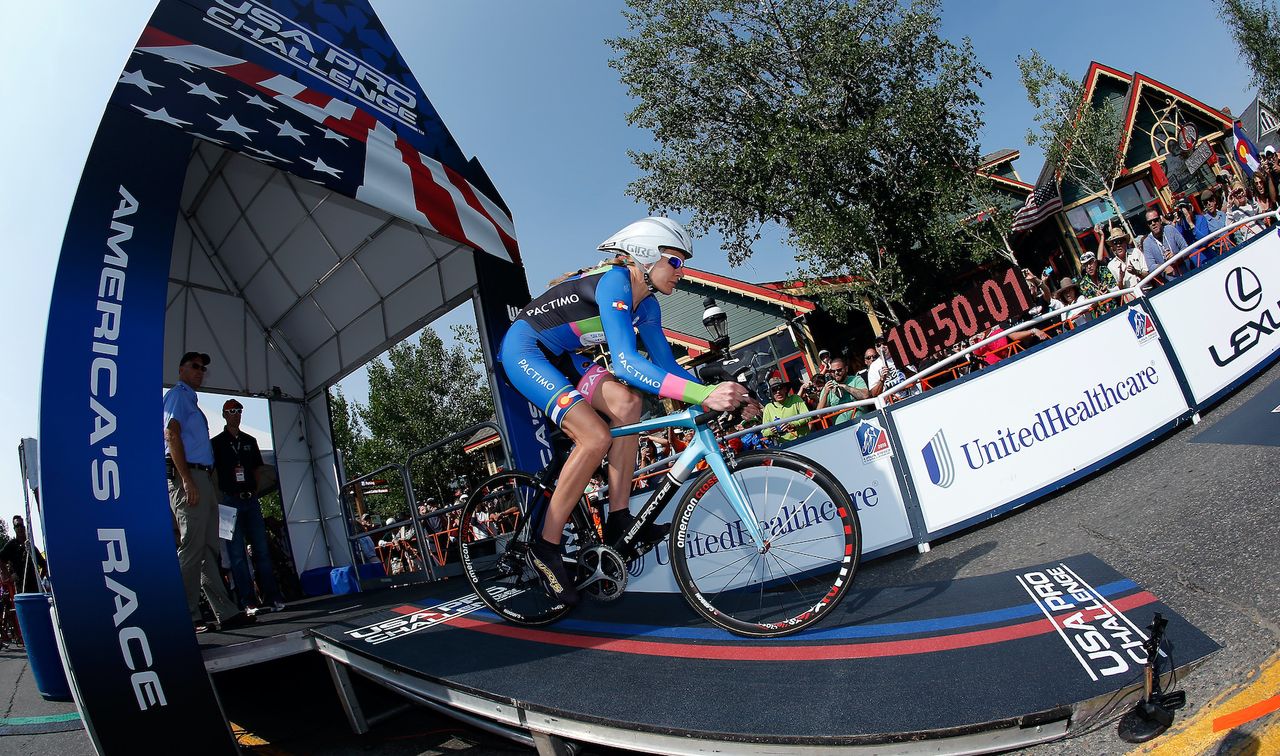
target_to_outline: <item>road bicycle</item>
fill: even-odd
[[[636,516],[633,526],[615,543],[603,543],[603,513],[583,497],[571,512],[562,539],[565,564],[581,595],[595,601],[614,601],[622,595],[629,579],[627,560],[640,558],[658,544],[641,542],[639,535],[680,494],[667,540],[675,582],[692,608],[709,622],[733,633],[753,637],[778,637],[799,631],[823,619],[846,595],[860,561],[862,538],[855,507],[847,492],[826,469],[800,455],[776,449],[736,454],[721,442],[723,414],[692,409],[612,429],[615,438],[673,427],[692,430],[692,438]],[[540,473],[502,472],[479,483],[461,511],[459,538],[463,571],[483,603],[505,620],[522,625],[544,625],[562,618],[572,607],[549,596],[529,558],[531,539],[541,532],[542,519],[567,453],[564,442],[553,444],[553,461]]]

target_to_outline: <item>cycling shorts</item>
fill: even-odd
[[[580,401],[590,400],[609,371],[581,355],[570,353],[557,356],[550,355],[538,339],[535,330],[526,322],[518,320],[512,324],[499,349],[498,360],[512,385],[559,426],[570,409]],[[569,370],[581,376],[579,381],[571,381],[565,374]]]

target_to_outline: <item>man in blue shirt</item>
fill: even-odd
[[[1180,232],[1166,223],[1158,208],[1147,209],[1145,217],[1148,225],[1149,233],[1143,238],[1142,251],[1149,271],[1155,271],[1168,260],[1180,253],[1188,245]],[[1161,271],[1162,277],[1168,280],[1178,277],[1178,264]]]
[[[171,508],[179,532],[178,557],[190,615],[198,633],[206,629],[199,607],[200,592],[202,587],[216,618],[217,628],[225,630],[245,624],[253,620],[240,612],[230,598],[218,571],[220,554],[219,533],[219,497],[214,476],[214,456],[206,418],[199,408],[195,390],[202,386],[210,359],[208,353],[188,352],[182,356],[178,370],[179,382],[164,395],[164,428],[168,485]]]
[[[1196,216],[1194,232],[1197,241],[1203,239],[1211,234],[1224,228],[1226,224],[1226,214],[1219,209],[1219,202],[1216,193],[1211,189],[1204,189],[1199,197],[1203,212]],[[1217,252],[1211,244],[1203,248],[1203,254],[1198,265],[1202,265],[1217,257]]]

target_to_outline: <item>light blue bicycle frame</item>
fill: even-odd
[[[728,501],[743,522],[745,528],[760,553],[765,550],[765,538],[740,482],[730,472],[720,451],[716,437],[708,422],[698,426],[695,420],[706,412],[691,408],[684,411],[611,429],[611,436],[620,437],[673,427],[688,428],[694,431],[693,439],[674,462],[669,472],[674,484],[669,497],[674,497],[675,490],[693,474],[699,462],[705,459],[713,472],[724,487]],[[653,510],[666,505],[670,499],[662,496],[660,487],[637,515],[638,526],[653,516]]]

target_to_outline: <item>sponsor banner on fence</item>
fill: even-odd
[[[1260,238],[1176,285],[1159,289],[1148,298],[1165,331],[1198,405],[1205,402],[1280,349],[1280,239],[1275,232],[1268,232]]]
[[[909,541],[912,535],[902,495],[895,476],[887,433],[876,418],[865,422],[848,423],[812,439],[786,448],[811,459],[828,470],[848,491],[856,507],[863,534],[863,553]],[[678,592],[671,570],[668,544],[665,540],[645,556],[643,562],[632,562],[628,590],[643,592]],[[793,527],[815,527],[826,521],[828,512],[821,502],[809,502],[807,507],[797,508],[790,519]],[[660,516],[659,522],[669,522],[682,495],[682,490]],[[651,494],[647,491],[632,498],[631,510],[638,513]],[[692,556],[697,556],[706,545],[691,541],[687,546]]]
[[[921,399],[891,410],[901,442],[901,452],[919,498],[926,527],[930,534],[965,521],[1050,486],[1128,446],[1187,410],[1186,402],[1148,314],[1137,305],[1014,362],[983,370],[980,376],[928,393]]]

